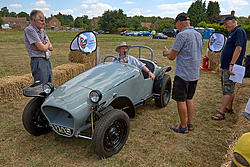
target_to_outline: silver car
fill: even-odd
[[[153,52],[151,48],[144,46],[138,45],[130,47],[146,48],[151,52],[151,60],[143,59],[140,54],[138,59],[144,63],[156,76],[155,80],[149,79],[147,74],[135,66],[120,62],[108,62],[107,59],[116,57],[110,56],[106,57],[103,62],[68,81],[56,89],[54,89],[52,84],[34,84],[24,89],[24,95],[34,97],[25,107],[22,118],[25,129],[32,135],[37,136],[53,131],[59,135],[66,137],[72,137],[83,138],[92,140],[93,148],[97,155],[103,158],[107,158],[119,152],[125,144],[129,134],[129,119],[134,117],[136,108],[143,105],[149,100],[154,99],[155,103],[158,107],[165,107],[168,103],[170,99],[171,89],[171,77],[165,73],[172,69],[168,66],[164,68],[159,67],[153,60]],[[88,129],[92,130],[88,135],[82,133]]]

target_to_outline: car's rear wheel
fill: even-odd
[[[100,118],[95,127],[92,144],[94,149],[94,150],[98,156],[102,158],[106,158],[111,156],[119,152],[125,144],[129,134],[129,118],[127,114],[123,111],[121,110],[113,109],[105,114],[104,116]]]
[[[32,135],[37,136],[41,136],[39,135],[45,134],[51,131],[51,129],[49,126],[49,124],[46,118],[43,114],[41,110],[41,106],[43,103],[45,99],[40,97],[36,97],[29,101],[29,102],[24,109],[22,117],[22,121],[25,129]]]
[[[155,105],[161,108],[165,107],[168,103],[170,99],[171,91],[171,77],[169,75],[165,74],[164,75],[162,79],[160,90],[160,96],[155,98]]]

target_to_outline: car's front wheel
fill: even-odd
[[[97,123],[94,130],[93,139],[92,143],[94,150],[98,156],[102,158],[106,158],[111,156],[119,152],[125,144],[129,134],[129,118],[127,114],[123,111],[121,110],[113,109],[105,114]]]
[[[162,79],[160,90],[160,96],[155,98],[155,105],[161,108],[165,107],[168,103],[170,99],[171,91],[171,77],[169,75],[165,74],[164,75]]]
[[[45,134],[51,131],[51,129],[49,126],[49,124],[46,118],[43,114],[41,110],[41,106],[43,103],[45,99],[40,97],[36,97],[29,101],[29,102],[24,109],[22,117],[22,121],[25,129],[32,135],[37,136],[41,136],[39,135]]]

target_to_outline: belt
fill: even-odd
[[[46,59],[45,57],[31,57],[31,60],[43,59],[47,60]]]

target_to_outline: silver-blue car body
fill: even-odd
[[[35,136],[39,136],[52,130],[59,135],[66,137],[75,137],[91,139],[94,149],[98,156],[106,158],[118,153],[124,145],[128,137],[129,131],[129,117],[132,118],[136,115],[135,108],[144,104],[149,100],[154,99],[157,106],[161,107],[165,107],[170,100],[171,88],[171,77],[165,73],[171,70],[171,67],[159,67],[153,60],[153,52],[151,48],[140,45],[136,45],[129,48],[139,47],[139,60],[146,64],[149,70],[156,76],[155,80],[148,78],[148,74],[134,66],[126,63],[118,62],[109,62],[105,61],[73,78],[54,90],[52,84],[43,85],[35,84],[24,89],[24,95],[34,97],[25,107],[22,118],[25,129],[31,134]],[[151,60],[140,58],[140,48],[147,48],[151,53]],[[91,134],[87,135],[83,134],[87,129],[91,129]],[[114,58],[112,55],[108,57]]]

